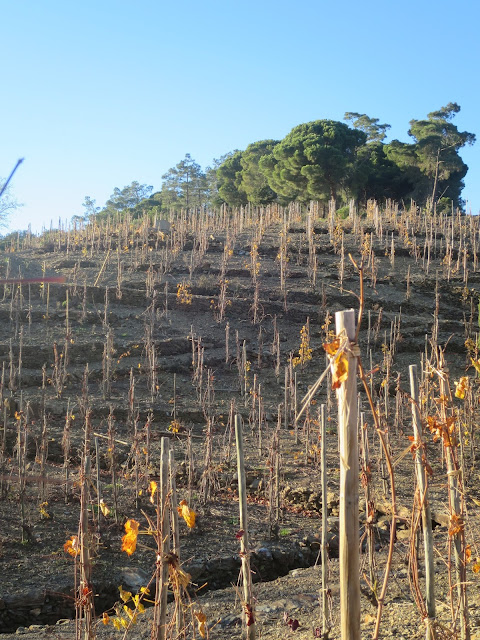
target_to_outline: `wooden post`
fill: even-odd
[[[237,454],[237,466],[240,516],[240,541],[242,568],[244,603],[243,602],[247,634],[247,640],[255,640],[256,634],[255,612],[252,594],[252,584],[250,566],[250,554],[248,538],[248,525],[246,491],[246,481],[244,464],[243,441],[243,437],[241,423],[237,414],[235,417],[235,427]]]
[[[91,640],[95,637],[94,624],[94,604],[91,583],[91,567],[88,528],[88,490],[90,482],[91,468],[91,460],[90,455],[85,455],[83,462],[83,477],[81,481],[80,514],[79,538],[80,560],[80,585],[77,597],[81,604],[77,606],[76,635],[77,640],[83,635],[84,640]]]
[[[321,435],[321,480],[322,502],[322,531],[321,550],[322,594],[321,603],[322,601],[322,633],[325,638],[327,637],[328,626],[327,622],[329,610],[328,603],[327,584],[328,568],[327,564],[328,554],[327,546],[328,546],[327,536],[328,530],[327,495],[327,476],[326,443],[326,431],[325,404],[322,404],[320,417]]]
[[[340,542],[339,557],[340,579],[341,632],[341,640],[360,640],[360,592],[359,569],[359,467],[357,429],[357,358],[354,353],[358,346],[352,344],[355,339],[355,311],[352,309],[335,313],[336,335],[347,342],[345,352],[348,362],[348,379],[337,388],[338,411],[338,421],[340,452]]]
[[[157,546],[156,591],[151,640],[166,640],[167,625],[166,621],[168,586],[168,564],[167,557],[170,552],[170,508],[168,475],[169,463],[169,452],[170,440],[166,437],[161,437],[160,477],[159,500],[157,504],[157,509],[161,512],[157,514],[157,526],[159,526]]]
[[[416,449],[415,459],[416,473],[422,511],[422,522],[424,543],[426,588],[426,606],[428,616],[425,621],[426,625],[426,640],[434,639],[434,632],[432,625],[436,615],[434,589],[435,573],[433,547],[433,537],[430,507],[428,497],[427,475],[422,459],[425,454],[422,438],[422,428],[419,407],[419,399],[417,365],[410,365],[409,369],[412,404],[412,419]]]

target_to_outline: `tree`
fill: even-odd
[[[274,148],[279,142],[275,140],[265,140],[251,143],[242,153],[240,160],[241,169],[239,185],[239,189],[246,194],[248,201],[256,205],[268,204],[276,199],[277,195],[275,191],[269,186],[267,178],[260,168],[260,160],[266,156],[271,156]]]
[[[14,197],[12,197],[9,185],[12,178],[18,168],[22,163],[24,159],[20,158],[17,162],[7,179],[0,178],[0,226],[5,225],[8,215],[23,205],[19,203]]]
[[[162,176],[163,181],[161,194],[162,196],[162,204],[164,208],[187,209],[196,208],[206,205],[208,190],[206,177],[199,164],[195,162],[191,155],[187,153],[184,159]]]
[[[105,207],[104,211],[122,211],[135,208],[140,202],[149,196],[153,189],[152,185],[141,184],[134,180],[130,185],[125,186],[123,189],[115,188],[113,193],[107,201]]]
[[[359,149],[351,186],[353,194],[357,200],[365,202],[369,199],[374,199],[378,201],[383,201],[387,199],[400,200],[408,199],[411,195],[415,180],[413,174],[418,177],[419,171],[414,167],[407,170],[392,160],[387,153],[388,146],[379,141],[372,141]]]
[[[460,132],[456,126],[451,123],[452,118],[460,111],[460,106],[456,103],[450,103],[439,110],[429,113],[426,120],[411,120],[408,133],[415,141],[415,150],[417,165],[421,172],[427,179],[430,189],[426,196],[431,199],[432,204],[436,202],[437,195],[450,197],[455,206],[461,206],[461,191],[464,185],[463,179],[468,170],[468,166],[462,160],[458,152],[464,145],[473,145],[476,139],[474,134],[466,131]]]
[[[241,160],[243,155],[243,151],[236,151],[226,159],[217,169],[218,191],[219,197],[226,203],[231,206],[239,206],[247,204],[248,200],[247,195],[241,186],[242,178],[242,167]]]
[[[205,171],[207,190],[208,195],[207,200],[208,205],[213,208],[221,206],[226,201],[219,195],[219,190],[221,185],[220,182],[218,170],[228,158],[232,157],[236,151],[232,151],[222,155],[219,159],[213,159],[212,165],[207,167]]]
[[[84,209],[84,215],[81,217],[85,220],[90,220],[94,218],[100,212],[100,207],[96,207],[96,200],[86,195],[83,203],[81,204]]]
[[[371,118],[365,114],[361,114],[354,112],[346,112],[344,116],[344,120],[352,122],[353,127],[362,131],[367,134],[367,143],[372,142],[381,142],[385,139],[387,130],[391,128],[391,125],[387,124],[379,124],[379,118]]]
[[[311,199],[325,200],[336,199],[342,190],[348,195],[352,179],[357,151],[366,142],[367,136],[363,131],[351,129],[343,123],[331,120],[317,120],[296,127],[273,149],[273,153],[260,159],[259,166],[267,177],[269,186],[278,194],[290,200],[307,201]]]
[[[0,226],[6,226],[6,223],[8,216],[22,206],[24,205],[18,202],[12,195],[10,187],[7,185],[5,189],[0,197]],[[7,181],[1,178],[0,179],[0,191],[2,191]]]

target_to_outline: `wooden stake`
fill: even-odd
[[[412,403],[412,420],[416,447],[415,460],[416,473],[422,511],[422,522],[424,542],[426,586],[426,604],[428,616],[425,620],[426,628],[426,640],[433,640],[435,630],[431,627],[436,615],[434,590],[435,572],[433,546],[433,537],[430,508],[428,497],[428,489],[427,476],[423,459],[426,454],[422,437],[422,427],[419,408],[420,404],[417,371],[417,365],[410,365],[409,368]]]
[[[237,454],[237,466],[240,516],[240,551],[242,566],[243,587],[244,599],[244,616],[247,632],[247,640],[255,640],[256,634],[256,629],[254,603],[252,593],[252,583],[250,567],[250,554],[248,536],[247,500],[246,491],[246,480],[244,463],[243,442],[242,426],[238,415],[235,415],[235,427]]]
[[[358,493],[359,479],[359,471],[357,429],[357,388],[356,381],[357,359],[352,350],[357,346],[351,344],[355,338],[355,311],[352,309],[335,313],[336,333],[341,338],[347,338],[346,354],[348,361],[348,379],[337,389],[338,411],[338,424],[340,440],[340,547],[339,554],[340,576],[341,634],[342,640],[360,640],[360,592],[359,569],[359,497]]]

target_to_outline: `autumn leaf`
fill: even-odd
[[[330,358],[333,358],[337,352],[340,346],[340,339],[336,338],[332,342],[323,344],[323,347],[327,354]]]
[[[255,622],[255,620],[253,610],[251,605],[247,603],[245,603],[244,608],[245,609],[246,623],[247,627],[248,627],[252,626]]]
[[[76,536],[71,536],[71,537],[64,545],[64,551],[73,557],[76,557],[80,552],[78,537]]]
[[[347,380],[348,376],[348,359],[344,353],[340,353],[331,364],[332,372],[332,389],[337,389]]]
[[[120,598],[121,598],[123,602],[128,602],[132,597],[132,593],[128,591],[124,590],[122,585],[118,586],[119,590]]]
[[[150,496],[150,501],[153,505],[154,501],[154,497],[157,490],[157,484],[156,482],[152,480],[149,485],[148,492],[149,490]]]
[[[129,618],[132,624],[136,624],[137,620],[137,613],[130,609],[126,604],[122,607]]]
[[[108,613],[104,612],[102,617],[102,621],[104,625],[108,625],[110,620]]]
[[[198,631],[201,637],[204,638],[206,637],[206,615],[201,610],[199,611],[194,611],[194,615],[197,619]]]
[[[348,377],[348,359],[344,352],[337,353],[340,347],[340,339],[338,338],[329,343],[324,343],[323,346],[330,360],[330,364],[332,373],[332,388],[337,390]]]
[[[188,527],[191,529],[195,526],[196,515],[194,511],[188,507],[186,500],[182,500],[177,508],[179,514],[185,521]]]
[[[474,367],[479,375],[480,373],[480,362],[479,360],[475,360],[472,358],[471,357],[471,362]]]
[[[118,630],[121,630],[121,619],[119,618],[113,618],[112,621],[113,626]]]
[[[464,399],[466,391],[467,391],[469,382],[468,377],[465,376],[460,378],[459,382],[454,382],[456,389],[455,393],[455,397],[459,398],[460,399]]]
[[[471,545],[467,545],[465,548],[465,559],[466,563],[470,563],[472,558],[471,557]]]
[[[449,536],[453,536],[457,535],[463,531],[465,525],[462,518],[456,514],[452,514],[450,518],[450,524],[448,534],[449,532]]]
[[[133,519],[129,519],[125,524],[125,528],[126,534],[122,538],[122,546],[121,550],[126,552],[128,555],[132,555],[135,551],[136,547],[139,525],[139,523]]]
[[[100,501],[100,508],[102,512],[102,513],[106,518],[109,515],[111,510],[110,509],[106,504],[102,498]]]

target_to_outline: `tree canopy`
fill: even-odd
[[[122,189],[116,188],[100,214],[94,200],[87,197],[83,205],[88,215],[99,215],[111,212],[129,210],[135,214],[140,211],[194,210],[206,206],[216,207],[224,203],[230,206],[240,206],[248,204],[265,205],[275,201],[284,204],[297,200],[303,202],[314,200],[326,202],[334,198],[339,205],[353,198],[363,205],[369,199],[415,200],[418,204],[432,206],[445,197],[455,206],[462,206],[461,193],[468,168],[458,153],[463,147],[475,143],[474,133],[460,130],[451,122],[461,107],[456,103],[450,103],[419,120],[411,120],[408,132],[412,142],[385,141],[390,125],[366,114],[346,112],[344,118],[350,125],[333,120],[317,120],[295,126],[281,141],[268,139],[251,143],[245,149],[227,152],[204,171],[188,152],[183,159],[163,175],[161,191],[152,194],[152,187],[134,182]]]
[[[206,201],[208,192],[206,175],[188,152],[184,159],[175,166],[168,170],[162,177],[163,183],[161,192],[162,198],[162,204],[164,208],[184,209],[197,208],[203,206]]]

